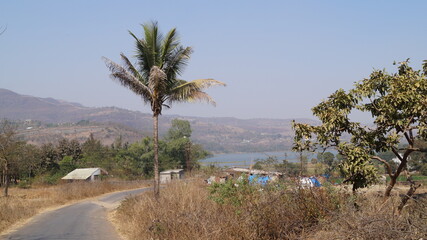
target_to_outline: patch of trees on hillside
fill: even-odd
[[[134,143],[124,142],[120,136],[110,145],[103,145],[100,139],[96,139],[92,133],[83,144],[76,140],[63,139],[57,142],[52,142],[37,146],[27,143],[17,135],[16,126],[11,122],[3,120],[0,124],[0,165],[2,170],[0,174],[0,184],[3,188],[9,184],[19,184],[24,187],[30,183],[35,181],[39,183],[55,184],[69,172],[77,168],[100,167],[108,171],[110,176],[125,179],[141,179],[153,177],[153,161],[154,151],[152,138],[146,137]],[[189,165],[194,168],[199,167],[198,160],[207,157],[210,153],[204,150],[202,146],[191,142],[191,127],[187,120],[175,120],[165,139],[159,140],[159,150],[160,170],[175,168],[185,168]]]

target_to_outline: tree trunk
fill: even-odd
[[[156,200],[158,200],[160,195],[160,190],[159,192],[160,186],[160,175],[159,170],[158,141],[158,114],[154,114],[153,117],[153,125],[154,131],[153,131],[154,151],[154,196]]]
[[[400,205],[398,207],[398,212],[400,215],[402,211],[407,202],[414,194],[417,189],[418,188],[422,185],[420,184],[416,184],[409,176],[408,181],[410,184],[410,188],[406,194],[402,197]]]
[[[187,142],[185,149],[186,147],[186,170],[189,172],[191,172],[192,168],[191,159],[191,143],[189,139],[188,144]]]
[[[4,186],[4,196],[7,197],[8,197],[9,180],[8,168],[8,164],[7,162],[5,163],[4,174],[5,179]]]
[[[386,189],[385,194],[385,196],[386,198],[390,196],[392,190],[397,181],[397,179],[406,166],[408,157],[409,155],[412,151],[408,150],[403,154],[405,155],[401,158],[401,162],[396,170],[394,174],[390,175],[390,182]]]
[[[393,175],[391,176],[390,177],[390,181],[386,189],[385,193],[385,197],[389,197],[391,195],[391,191],[396,183],[397,179],[397,176]]]

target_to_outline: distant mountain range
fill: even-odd
[[[86,107],[80,104],[68,102],[51,98],[42,98],[18,94],[6,89],[0,89],[0,118],[4,118],[22,122],[25,127],[21,133],[28,141],[37,144],[47,142],[61,137],[76,138],[81,141],[92,132],[107,145],[120,135],[127,141],[134,141],[145,135],[151,135],[152,129],[152,119],[151,114],[127,110],[115,107]],[[172,119],[178,118],[190,121],[193,131],[192,139],[196,143],[202,144],[207,149],[214,152],[227,152],[282,151],[289,149],[292,143],[291,119],[244,119],[217,117],[219,118],[191,117],[172,115],[161,115],[159,123],[160,135],[164,134],[169,128]],[[315,123],[315,121],[308,119],[297,119],[298,122]]]

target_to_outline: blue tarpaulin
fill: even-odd
[[[266,185],[270,179],[270,177],[268,176],[263,176],[251,175],[248,177],[249,183],[257,183],[262,185]]]
[[[312,177],[309,178],[315,187],[321,187],[321,183],[316,179],[318,178]]]

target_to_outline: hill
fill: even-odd
[[[80,104],[49,98],[42,98],[23,95],[4,89],[0,89],[0,118],[5,118],[17,121],[38,122],[45,127],[36,132],[34,127],[29,131],[25,128],[22,134],[27,140],[36,144],[61,137],[83,139],[93,133],[107,144],[120,135],[127,135],[126,141],[134,141],[145,135],[151,135],[152,129],[152,121],[151,114],[128,110],[115,107],[86,107]],[[283,151],[289,149],[292,143],[291,119],[244,119],[217,117],[219,118],[189,117],[174,115],[162,115],[159,122],[160,135],[164,134],[170,126],[171,120],[175,118],[190,120],[193,131],[192,141],[203,145],[207,149],[214,152],[228,152]],[[297,119],[301,122],[314,123],[311,119]],[[85,126],[76,123],[82,122],[91,123]]]

